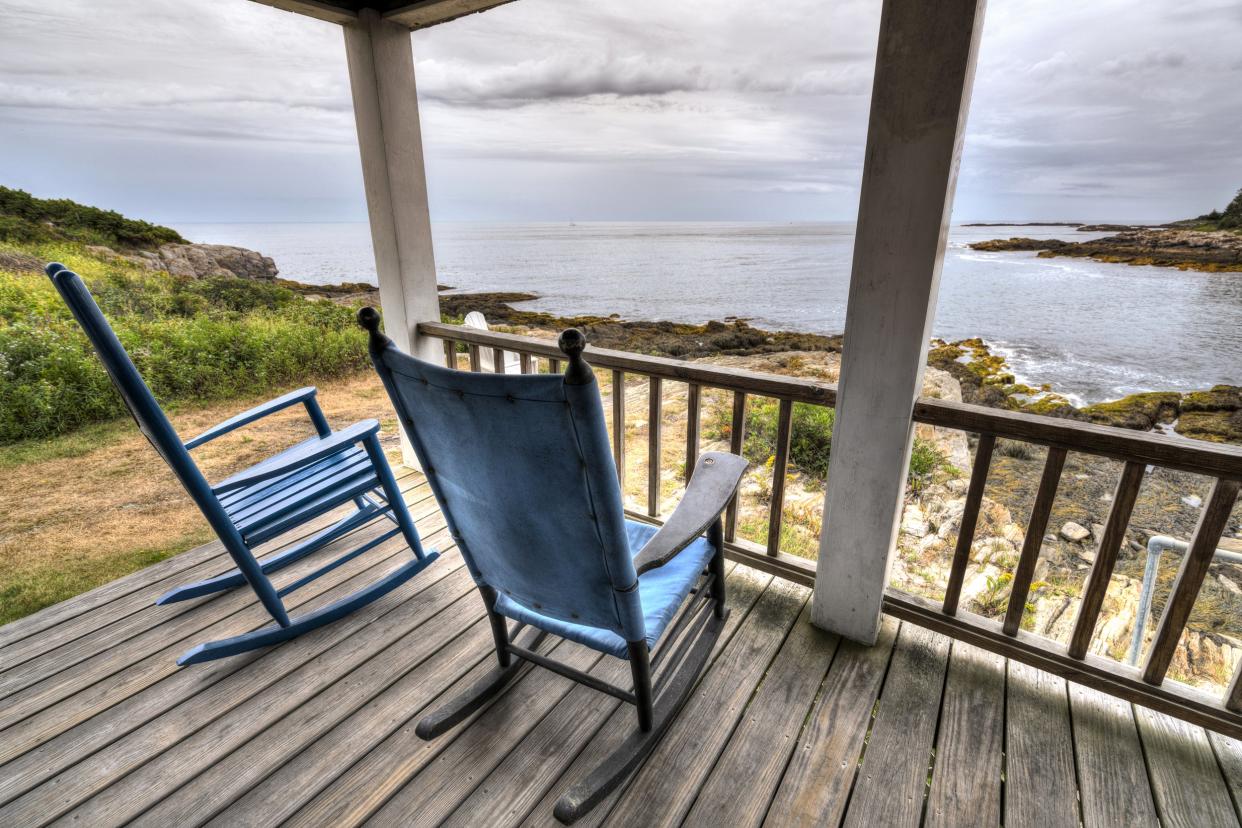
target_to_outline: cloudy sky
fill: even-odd
[[[855,215],[879,14],[879,0],[798,0],[769,4],[724,0],[525,0],[413,35],[434,219],[443,220],[841,220]],[[0,0],[0,183],[47,196],[66,196],[159,221],[325,221],[366,218],[340,27],[236,0]],[[1237,0],[995,0],[988,11],[954,219],[1164,220],[1222,207],[1242,181],[1242,5]]]

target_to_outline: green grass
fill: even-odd
[[[280,285],[227,277],[191,279],[148,270],[113,257],[94,256],[78,243],[60,242],[7,248],[33,254],[43,261],[61,261],[82,276],[161,404],[251,396],[295,384],[343,375],[367,365],[365,337],[355,324],[353,310],[331,302],[308,299]],[[97,357],[46,276],[0,270],[0,443],[49,437],[120,416],[125,411]]]
[[[0,626],[119,578],[207,542],[213,537],[205,527],[197,533],[185,537],[175,545],[164,548],[140,548],[104,557],[63,561],[59,567],[42,569],[0,589]]]

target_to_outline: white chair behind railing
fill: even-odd
[[[478,311],[470,311],[464,318],[464,326],[487,332],[489,327],[484,315]],[[508,374],[517,374],[521,373],[520,357],[516,352],[506,351],[504,356],[503,373]],[[483,372],[494,372],[494,355],[492,347],[479,346],[479,355],[480,367]]]

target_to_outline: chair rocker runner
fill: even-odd
[[[721,515],[738,487],[746,462],[728,453],[705,453],[699,460],[682,502],[662,528],[626,519],[595,375],[583,358],[586,338],[573,328],[562,333],[558,344],[569,360],[565,375],[468,373],[427,363],[402,353],[379,330],[379,314],[371,307],[359,311],[359,323],[370,332],[370,353],[481,596],[491,625],[498,665],[478,683],[417,724],[417,735],[431,740],[461,722],[506,688],[526,662],[541,666],[636,706],[638,729],[612,755],[558,800],[555,817],[568,824],[589,811],[629,776],[658,742],[703,671],[727,616]],[[633,688],[618,687],[539,653],[539,643],[549,633],[629,662]],[[527,626],[520,643],[514,633]]]
[[[134,420],[204,515],[237,567],[213,578],[176,588],[157,599],[157,605],[186,600],[249,584],[275,623],[240,635],[195,646],[178,659],[179,665],[203,662],[279,643],[338,619],[399,587],[437,558],[436,551],[425,552],[378,439],[379,423],[372,418],[333,433],[317,401],[315,387],[302,388],[235,416],[185,442],[180,439],[79,276],[57,262],[45,270],[90,341]],[[192,449],[269,415],[302,403],[318,436],[311,438],[211,486],[189,453]],[[282,597],[399,534],[403,535],[414,558],[365,588],[297,618],[288,616]],[[395,526],[278,589],[267,576],[382,517]],[[351,502],[357,508],[344,518],[284,550],[259,560],[252,549]]]

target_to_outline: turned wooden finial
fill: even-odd
[[[373,354],[380,354],[392,341],[380,331],[380,324],[381,318],[379,312],[374,307],[366,306],[358,311],[357,317],[358,325],[369,332],[369,348]]]
[[[575,328],[570,328],[562,332],[558,339],[558,347],[568,357],[569,363],[564,376],[566,385],[587,385],[595,381],[594,374],[582,355],[587,343],[585,335],[579,330]]]

